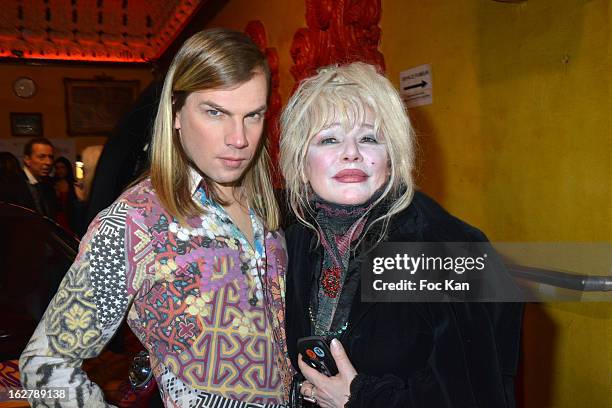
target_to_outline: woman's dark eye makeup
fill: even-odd
[[[372,135],[365,135],[367,136],[363,136],[361,139],[362,142],[371,143],[378,143],[378,141],[376,137]]]
[[[331,144],[340,143],[342,140],[342,138],[338,139],[335,135],[333,135],[329,134],[324,134],[320,135],[318,140],[318,144]],[[372,133],[367,133],[361,136],[357,135],[359,143],[367,143],[378,144],[379,141],[376,135]]]
[[[379,143],[376,137],[372,135],[367,135],[369,136],[363,136],[359,138],[359,142],[364,143],[371,143],[375,144]],[[338,143],[338,141],[335,137],[325,136],[320,139],[319,144],[331,144]]]

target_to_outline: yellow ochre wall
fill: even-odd
[[[608,0],[529,0],[521,4],[507,4],[490,1],[399,1],[383,1],[381,49],[386,58],[388,75],[397,86],[400,70],[426,63],[433,64],[433,105],[411,109],[410,113],[419,134],[420,158],[419,184],[453,213],[483,229],[493,241],[612,241],[612,97],[611,10]],[[555,303],[528,305],[525,314],[521,402],[528,408],[610,407],[612,403],[612,303]],[[611,271],[591,271],[603,275]]]
[[[490,0],[468,1],[444,0],[382,0],[382,49],[390,79],[398,86],[399,71],[425,63],[432,64],[434,105],[410,109],[410,114],[418,131],[419,159],[418,184],[454,214],[483,229],[494,241],[612,241],[612,96],[610,90],[612,43],[612,12],[608,0],[528,0],[521,4],[506,4]],[[524,360],[518,405],[529,408],[609,407],[612,400],[612,304],[594,303],[528,304],[524,327]],[[278,49],[281,66],[281,90],[285,102],[293,85],[289,49],[294,31],[304,25],[304,0],[231,0],[209,26],[226,26],[242,30],[249,20],[261,19],[268,33],[268,45]]]

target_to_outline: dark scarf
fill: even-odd
[[[315,219],[318,226],[318,233],[323,249],[323,256],[320,273],[316,273],[311,290],[310,308],[309,310],[313,334],[331,338],[338,336],[346,329],[352,300],[358,285],[353,284],[345,286],[349,269],[349,260],[351,252],[351,245],[360,239],[368,222],[369,213],[365,216],[384,189],[379,189],[366,203],[358,205],[342,205],[330,203],[317,197],[313,201],[315,212]]]

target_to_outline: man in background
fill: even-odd
[[[30,140],[24,147],[24,161],[23,174],[16,175],[14,180],[1,187],[0,196],[0,200],[20,205],[31,209],[54,220],[58,205],[56,197],[53,187],[49,182],[49,177],[54,161],[54,147],[48,139],[42,137],[38,137]]]

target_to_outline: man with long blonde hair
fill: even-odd
[[[152,137],[150,173],[95,218],[81,244],[80,252],[19,361],[24,388],[66,387],[66,396],[55,395],[44,401],[47,405],[76,406],[103,406],[103,394],[80,368],[83,359],[96,356],[127,315],[128,323],[150,354],[151,365],[166,407],[273,407],[285,402],[289,377],[284,336],[284,275],[286,260],[284,238],[278,231],[279,215],[268,173],[267,153],[262,135],[270,78],[265,57],[246,35],[225,29],[212,29],[195,34],[180,48],[166,76]]]

